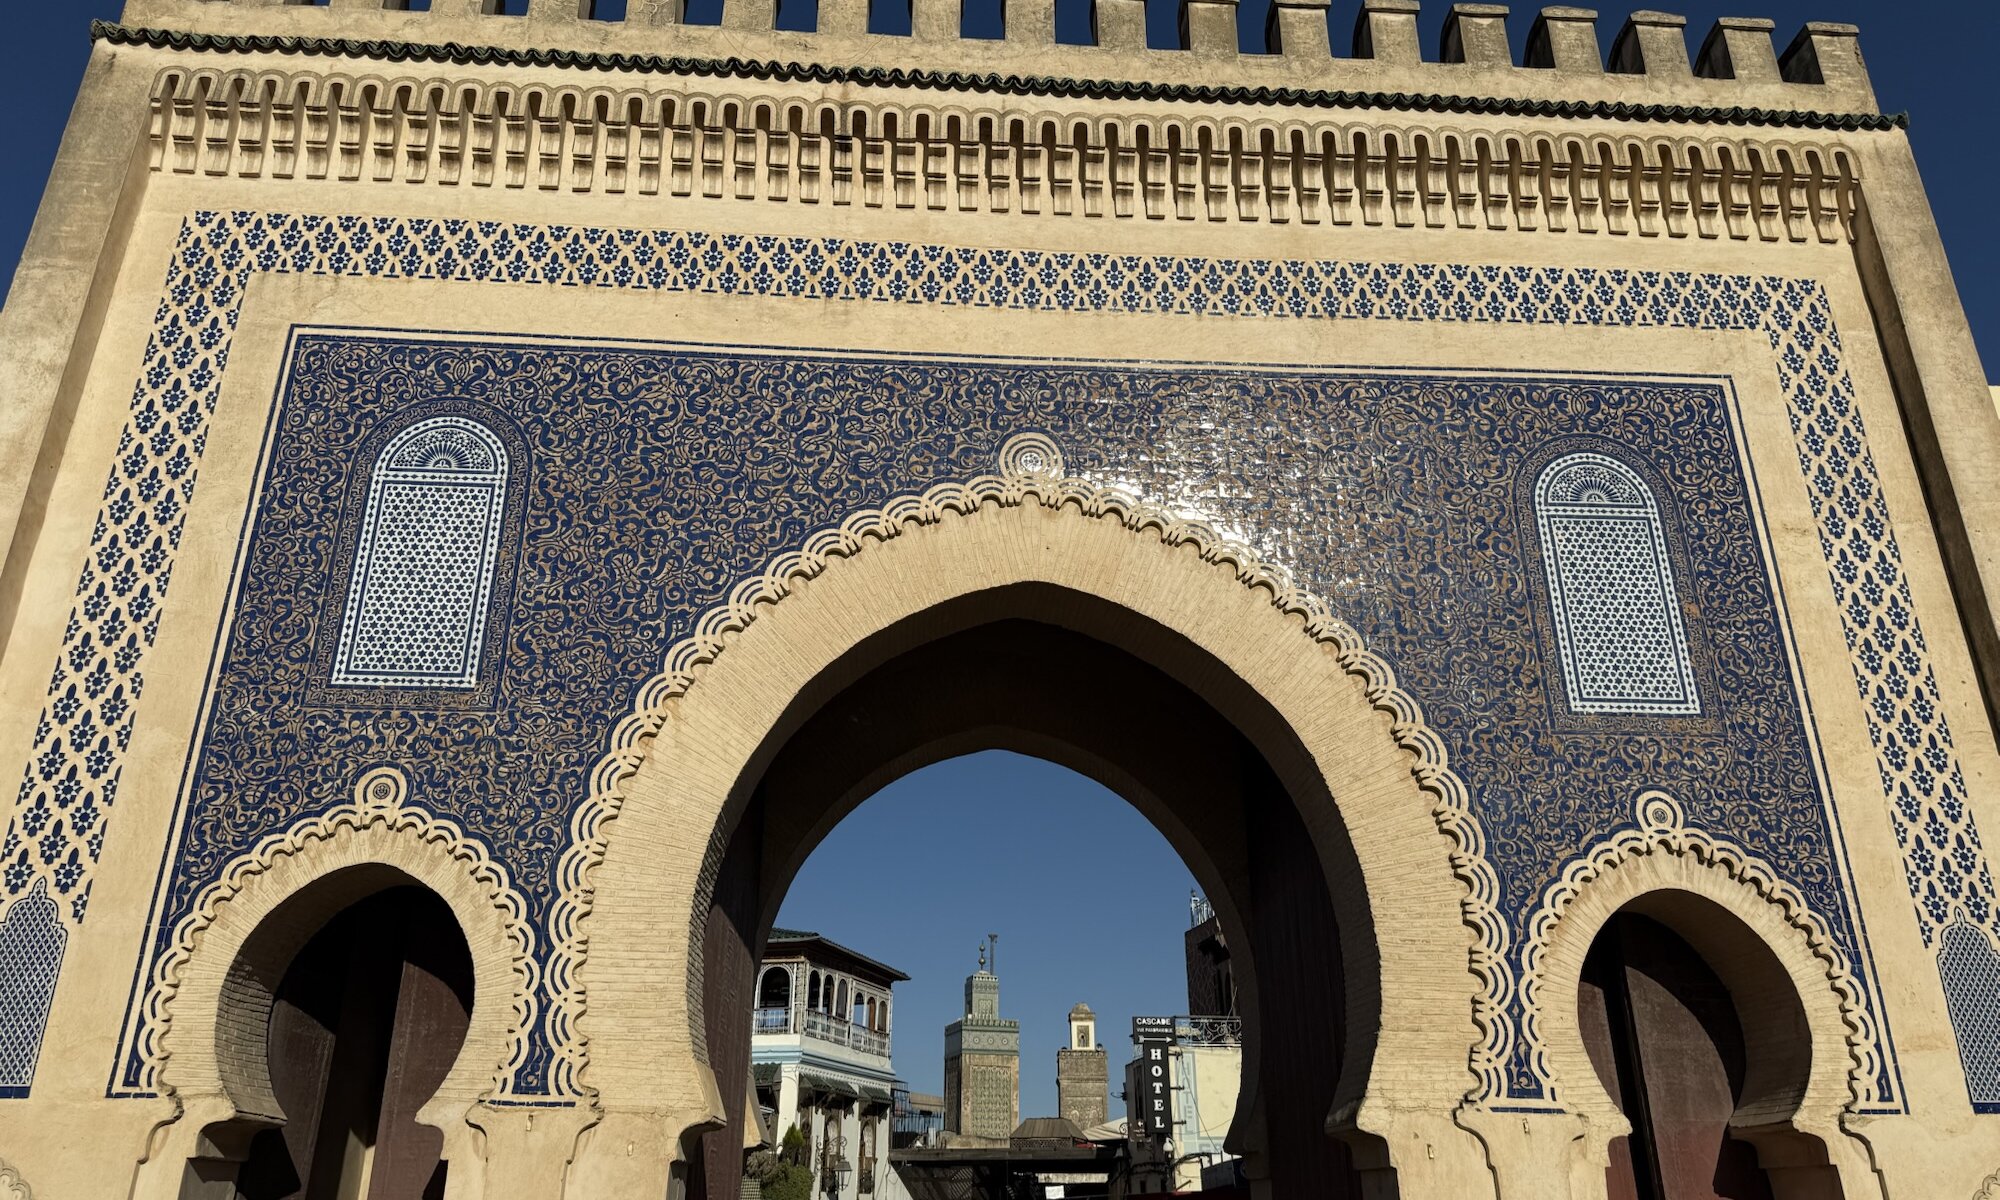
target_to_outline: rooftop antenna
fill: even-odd
[[[992,971],[997,976],[997,947],[998,933],[990,933],[989,937],[992,947]]]

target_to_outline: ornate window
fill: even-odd
[[[476,686],[501,532],[510,463],[504,445],[485,425],[453,415],[420,422],[394,436],[378,458],[371,480],[331,683],[350,686],[464,688]]]
[[[1573,453],[1546,466],[1535,486],[1534,505],[1565,688],[1571,710],[1586,713],[1664,715],[1695,715],[1701,710],[1659,508],[1644,478],[1621,462],[1600,453]]]
[[[46,880],[37,880],[32,889],[15,901],[0,924],[0,1098],[27,1097],[34,1076],[67,938],[56,902],[47,895]]]
[[[1948,1009],[1956,1031],[1961,1061],[1975,1112],[2000,1112],[2000,1022],[1994,1018],[1991,997],[2000,992],[2000,955],[1987,933],[1960,917],[1942,931],[1938,958]]]
[[[786,1008],[790,1006],[791,974],[787,967],[775,966],[765,970],[759,986],[758,1008]]]

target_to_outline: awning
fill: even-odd
[[[833,1077],[808,1072],[800,1074],[800,1085],[802,1089],[810,1090],[823,1095],[832,1095],[852,1099],[860,1099],[860,1093],[855,1084]]]
[[[781,1067],[776,1063],[757,1063],[752,1065],[752,1074],[755,1085],[759,1087],[768,1087],[775,1086],[779,1082]]]
[[[891,1089],[873,1084],[861,1083],[857,1088],[860,1099],[873,1103],[890,1104],[893,1098]]]

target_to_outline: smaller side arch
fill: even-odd
[[[407,803],[407,784],[401,770],[378,766],[359,777],[352,801],[269,838],[234,862],[200,897],[156,965],[145,1002],[144,1083],[177,1101],[177,1117],[155,1140],[135,1195],[175,1194],[182,1169],[210,1130],[224,1122],[272,1123],[283,1117],[272,1091],[262,1040],[276,990],[290,960],[328,917],[369,894],[400,884],[417,884],[436,894],[450,908],[472,953],[472,1020],[458,1058],[417,1119],[446,1132],[445,1157],[471,1147],[468,1119],[477,1103],[500,1092],[524,1055],[535,984],[533,938],[522,901],[501,867],[457,826]]]
[[[1845,1113],[1873,1092],[1872,1020],[1845,954],[1799,893],[1741,847],[1688,826],[1681,806],[1664,792],[1649,791],[1637,800],[1637,826],[1607,839],[1570,865],[1547,890],[1529,925],[1523,956],[1524,1031],[1536,1070],[1554,1099],[1585,1120],[1584,1155],[1601,1171],[1612,1139],[1630,1132],[1630,1123],[1600,1082],[1588,1056],[1578,1014],[1579,980],[1593,942],[1615,914],[1629,912],[1651,917],[1682,937],[1720,978],[1736,1002],[1746,1042],[1766,1050],[1747,1072],[1731,1129],[1756,1146],[1765,1169],[1833,1170],[1848,1198],[1877,1194],[1868,1150],[1842,1126]]]

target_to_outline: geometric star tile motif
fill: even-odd
[[[1644,480],[1615,457],[1582,451],[1549,464],[1536,484],[1536,515],[1569,703],[1577,712],[1693,715],[1701,707],[1659,510]]]
[[[470,687],[476,684],[501,532],[509,464],[502,444],[476,420],[442,415],[406,430],[387,446],[376,464],[360,533],[339,646],[330,676],[332,685]]]

